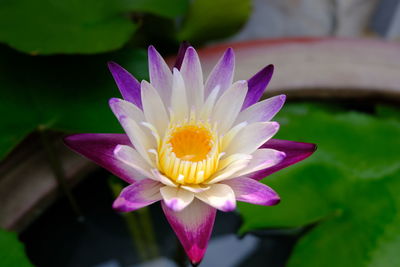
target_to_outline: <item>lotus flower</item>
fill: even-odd
[[[113,204],[113,208],[122,212],[133,211],[161,200],[161,204],[166,217],[179,239],[192,263],[197,264],[202,260],[211,234],[217,210],[227,212],[235,209],[237,201],[269,206],[279,203],[280,199],[277,193],[259,180],[272,173],[304,159],[313,153],[316,145],[289,141],[271,139],[279,128],[279,123],[270,121],[281,108],[285,100],[285,95],[280,95],[258,102],[271,78],[273,71],[273,65],[267,66],[248,80],[233,82],[235,58],[232,48],[227,49],[204,83],[202,70],[198,55],[193,47],[182,45],[172,72],[154,47],[150,46],[148,51],[150,82],[144,81],[140,83],[127,71],[115,63],[109,63],[110,70],[124,99],[113,98],[109,101],[109,105],[122,126],[126,134],[80,134],[69,136],[64,140],[69,147],[107,169],[128,183]]]

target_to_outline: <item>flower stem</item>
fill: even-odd
[[[84,217],[71,191],[66,179],[59,156],[56,152],[52,142],[49,139],[49,133],[47,129],[43,126],[39,126],[38,131],[44,150],[45,150],[48,162],[53,172],[54,176],[57,181],[60,191],[66,196],[69,203],[73,211],[77,217],[80,222]]]
[[[157,244],[155,236],[154,229],[149,210],[150,209],[146,207],[137,211],[137,213],[141,228],[143,232],[144,238],[146,241],[147,247],[151,258],[155,258],[159,256],[159,253]]]
[[[154,230],[149,211],[147,207],[141,209],[134,212],[127,213],[123,213],[122,215],[127,226],[129,230],[132,240],[141,260],[145,261],[156,258],[159,256],[158,248],[155,237]],[[123,185],[114,177],[110,177],[109,181],[109,185],[113,193],[114,197],[117,197],[123,188]]]

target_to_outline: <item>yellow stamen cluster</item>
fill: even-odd
[[[210,177],[217,169],[219,160],[218,137],[208,124],[190,122],[183,125],[170,125],[161,144],[159,156],[161,171],[168,177],[175,182],[182,185],[189,184],[200,184]]]

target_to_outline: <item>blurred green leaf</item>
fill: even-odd
[[[169,18],[175,18],[175,17],[183,14],[187,11],[189,4],[189,0],[167,0],[169,1],[161,0],[122,0],[124,7],[131,10],[149,13]]]
[[[17,234],[0,229],[0,266],[13,266],[24,267],[33,266],[25,254],[24,247],[22,243],[17,239]]]
[[[76,53],[98,53],[117,49],[127,42],[136,28],[135,24],[130,21],[129,16],[125,13],[129,10],[122,10],[117,1],[111,0],[89,0],[85,1],[73,0],[38,0],[34,1],[26,0],[4,0],[0,2],[0,40],[21,51],[32,54],[46,54],[63,53],[67,54]]]
[[[375,181],[361,181],[352,185],[348,192],[347,205],[343,205],[340,213],[322,222],[307,234],[301,238],[295,248],[289,261],[288,266],[305,266],[309,267],[318,266],[349,266],[355,267],[374,266],[400,266],[400,260],[397,254],[399,250],[400,228],[399,230],[400,217],[397,211],[400,208],[399,203],[398,190],[394,196],[390,190],[390,186],[396,186],[397,190],[400,188],[399,182],[389,178]],[[397,174],[397,181],[399,177]]]
[[[31,54],[90,54],[111,51],[122,47],[131,37],[137,28],[131,17],[131,12],[147,12],[172,18],[186,10],[188,0],[176,0],[172,1],[154,0],[87,0],[83,1],[77,0],[1,0],[0,5],[0,41],[5,43],[18,50]]]
[[[106,61],[114,60],[133,73],[137,78],[142,79],[147,77],[147,53],[143,50],[132,50],[98,56],[72,56],[33,57],[16,53],[3,47],[0,52],[0,110],[2,117],[0,128],[0,160],[22,139],[30,132],[40,125],[50,128],[73,132],[121,132],[121,128],[110,110],[108,106],[108,99],[112,97],[120,97],[118,90],[107,68]]]
[[[400,164],[397,151],[400,151],[400,122],[391,118],[381,118],[357,112],[334,110],[306,104],[292,104],[285,107],[277,119],[281,124],[281,129],[277,138],[317,143],[319,148],[312,157],[296,165],[281,171],[262,181],[276,190],[281,196],[282,201],[277,207],[264,207],[240,203],[239,209],[244,221],[240,233],[266,228],[277,228],[300,227],[316,223],[314,227],[303,236],[295,247],[287,266],[303,267],[322,266],[398,266],[400,262],[394,251],[400,251],[400,216],[397,212],[400,208]]]
[[[194,0],[189,7],[189,11],[184,21],[182,28],[178,34],[178,38],[181,42],[185,40],[195,44],[201,43],[210,40],[227,37],[237,32],[246,22],[251,12],[251,0]]]

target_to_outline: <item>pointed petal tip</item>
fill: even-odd
[[[150,45],[148,48],[148,57],[149,61],[152,61],[159,57],[161,57],[161,55],[159,55],[159,53],[153,45]]]
[[[137,206],[137,207],[122,197],[119,197],[113,202],[112,207],[115,211],[123,213],[127,212],[131,212],[141,207],[139,206]]]
[[[142,89],[142,91],[144,86],[148,86],[152,84],[145,80],[142,80],[140,83]]]
[[[185,53],[184,58],[187,58],[188,62],[190,62],[190,64],[195,64],[196,61],[199,61],[199,57],[197,52],[195,48],[191,46],[190,46],[186,49]]]
[[[121,99],[117,98],[110,98],[108,102],[109,106],[112,108],[118,103],[119,103]]]
[[[113,61],[109,61],[108,60],[107,65],[110,70],[116,66],[120,66],[118,64]]]
[[[124,146],[119,144],[117,145],[116,145],[113,151],[113,154],[116,155],[121,151],[121,148],[122,150]]]
[[[224,56],[224,60],[229,61],[234,61],[235,59],[235,55],[234,51],[232,47],[229,47],[225,52],[223,58]]]
[[[270,81],[272,77],[274,69],[274,66],[271,64],[265,67],[258,72],[248,80],[248,93],[244,102],[242,109],[244,109],[258,102],[262,96]]]
[[[275,131],[278,131],[280,127],[280,124],[277,122],[272,122],[272,126],[277,130]]]
[[[275,198],[273,198],[269,200],[266,204],[268,206],[273,206],[278,205],[281,201],[280,197],[278,196]]]
[[[168,200],[163,200],[168,207],[169,208],[173,211],[175,212],[179,212],[183,210],[188,206],[186,204],[185,206],[183,202],[176,198],[173,198],[173,199],[166,201]]]
[[[279,96],[282,102],[285,102],[287,97],[285,94],[283,94],[279,95]]]
[[[290,166],[311,156],[317,149],[317,145],[312,143],[297,142],[293,141],[276,139],[269,139],[261,148],[268,148],[277,150],[286,153],[286,158],[279,163],[273,166],[266,169],[260,170],[249,175],[249,177],[256,180],[260,180],[273,173],[282,169]]]
[[[240,85],[247,85],[248,81],[247,83],[247,80],[240,80],[235,83],[238,83]]]
[[[318,146],[319,145],[311,143],[312,146],[313,144],[313,149],[311,153],[313,153],[317,150]]]
[[[112,72],[120,70],[122,69],[125,70],[121,65],[113,61],[109,61],[108,60],[107,65],[110,71],[110,72],[114,73]]]
[[[150,45],[148,48],[148,54],[149,60],[152,60],[157,58],[162,59],[163,59],[161,55],[155,47],[156,46]]]
[[[68,135],[63,137],[63,142],[69,147],[71,147],[71,145],[74,141],[76,138],[76,134],[72,134],[74,135]]]
[[[179,206],[178,199],[174,198],[175,199],[168,200],[168,201],[164,199],[165,204],[172,210],[175,212],[177,212],[181,210]]]
[[[156,51],[155,47],[153,45],[149,45],[148,49],[149,53],[151,51]]]
[[[269,82],[272,77],[274,71],[274,67],[275,68],[273,64],[270,64],[264,67],[264,68],[260,70],[258,74],[262,76],[264,76],[265,82],[266,82],[266,86],[265,87],[267,86]]]
[[[198,267],[200,265],[201,261],[202,260],[198,261],[194,261],[190,260],[190,262],[192,266],[193,267]]]
[[[82,141],[82,137],[89,136],[90,134],[83,133],[81,134],[74,134],[68,135],[63,137],[63,142],[70,148],[74,150],[80,145]]]
[[[122,67],[118,64],[110,60],[107,64],[109,69],[112,75],[123,98],[128,101],[134,104],[140,108],[142,108],[141,100],[140,95],[140,85],[136,78],[128,71]]]
[[[126,209],[123,207],[127,206],[125,204],[126,200],[120,197],[119,197],[113,202],[112,207],[113,209],[118,212],[124,212],[125,210]]]
[[[226,201],[223,207],[220,208],[221,211],[226,212],[230,212],[235,210],[236,208],[236,201],[232,202],[233,201]]]
[[[117,75],[118,76],[121,71],[123,72],[127,72],[122,66],[117,63],[113,61],[108,61],[107,64],[109,70],[112,74],[114,77],[114,79]]]
[[[188,46],[186,49],[186,53],[196,53],[197,55],[197,53],[196,49],[192,46]]]

